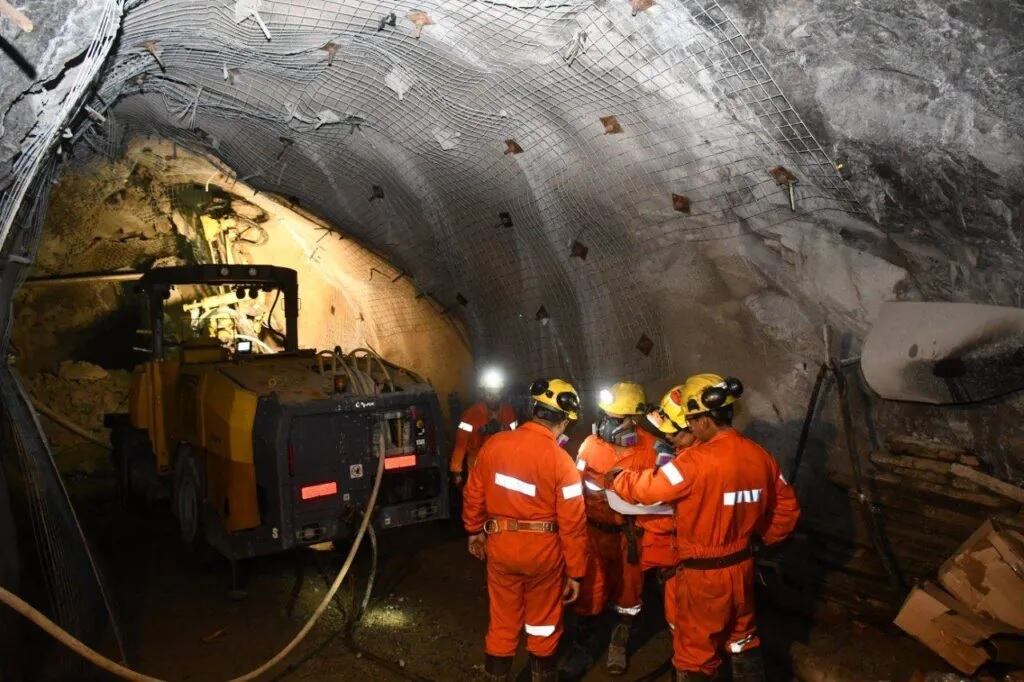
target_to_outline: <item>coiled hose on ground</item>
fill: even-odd
[[[228,682],[245,682],[256,679],[274,668],[288,656],[305,638],[326,610],[350,570],[363,538],[367,534],[379,491],[384,469],[384,450],[379,450],[377,470],[368,504],[352,545],[341,568],[331,586],[311,616],[291,641],[275,655],[260,666],[240,676],[233,678]],[[135,682],[165,682],[159,678],[146,675],[120,664],[97,652],[73,636],[31,605],[0,585],[0,601],[30,621],[70,650],[102,669],[123,679]],[[364,608],[369,599],[369,589],[372,585],[372,576],[361,608]],[[372,541],[376,558],[375,536]]]
[[[351,639],[356,624],[361,620],[369,602],[376,574],[377,562],[377,540],[370,523],[377,498],[384,469],[384,450],[380,449],[374,483],[365,513],[354,540],[343,564],[330,588],[302,628],[288,644],[259,667],[233,679],[228,682],[244,682],[258,678],[278,665],[302,642],[324,613],[349,572],[365,535],[369,532],[371,541],[371,567],[366,591],[348,634]],[[140,673],[110,659],[89,647],[56,624],[42,613],[13,593],[0,586],[0,601],[30,621],[70,650],[102,669],[123,679],[139,682],[165,682],[157,678]],[[393,381],[382,359],[375,351],[360,348],[363,357],[367,358],[367,369],[360,369],[357,356],[352,353],[345,355],[338,352],[327,351],[346,373],[357,392],[370,394],[379,392],[371,375],[370,360],[375,359],[393,390]]]

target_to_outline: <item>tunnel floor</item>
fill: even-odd
[[[245,598],[230,594],[230,570],[226,561],[214,556],[195,558],[184,556],[176,544],[177,528],[166,507],[125,510],[115,498],[112,480],[97,475],[69,480],[70,491],[106,576],[134,669],[169,680],[224,680],[254,668],[279,649],[297,632],[324,594],[344,558],[340,552],[301,551],[242,562],[240,572]],[[363,595],[369,566],[368,551],[361,550],[359,560],[320,623],[272,679],[314,679],[437,680],[476,679],[482,669],[482,636],[486,626],[487,601],[482,567],[466,553],[463,534],[452,524],[434,523],[380,534],[380,568],[368,612],[350,639],[346,624]],[[813,622],[763,602],[759,617],[770,680],[909,680],[922,672],[947,670],[942,662],[907,637],[834,613]],[[601,659],[584,680],[666,680],[671,643],[666,629],[639,636],[627,676],[615,678],[606,675]],[[521,680],[529,680],[525,656],[517,660]]]

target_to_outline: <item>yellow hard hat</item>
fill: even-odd
[[[681,404],[687,417],[700,414],[732,404],[742,395],[743,389],[742,383],[738,379],[731,377],[726,378],[716,374],[705,373],[689,377],[681,389]]]
[[[555,378],[556,379],[541,379],[534,381],[530,388],[531,397],[534,402],[561,413],[569,419],[574,421],[578,420],[581,412],[579,396],[575,388],[567,381]]]
[[[643,387],[639,383],[625,381],[614,384],[610,389],[602,389],[599,393],[598,407],[606,413],[623,416],[628,415],[638,415],[643,413],[647,401]]]

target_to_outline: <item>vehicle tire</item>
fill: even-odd
[[[179,453],[175,463],[174,489],[172,510],[178,521],[179,539],[182,547],[188,554],[197,555],[205,548],[206,543],[203,519],[205,502],[203,492],[203,487],[198,464],[191,452],[187,450]]]
[[[118,498],[125,508],[134,506],[143,499],[149,499],[151,489],[160,483],[156,480],[148,480],[155,477],[155,466],[152,461],[152,453],[147,432],[128,426],[115,426],[111,432],[111,458],[116,474],[116,488]]]

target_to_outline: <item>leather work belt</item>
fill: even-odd
[[[587,524],[604,533],[618,533],[622,532],[624,527],[619,525],[601,522],[599,521],[587,518]]]
[[[748,546],[736,552],[719,557],[703,558],[690,558],[681,560],[673,567],[662,569],[659,573],[660,581],[665,582],[681,570],[685,569],[698,570],[710,570],[728,567],[739,564],[752,556],[752,549]]]
[[[488,534],[493,534],[503,532],[522,532],[545,533],[556,533],[558,529],[557,523],[553,521],[526,521],[514,519],[492,519],[487,520],[484,525],[484,532]]]

